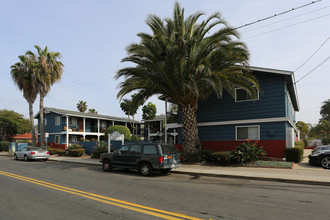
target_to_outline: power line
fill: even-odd
[[[296,84],[310,74],[315,70],[322,65],[328,60],[330,59],[330,56],[327,58],[318,65],[308,73],[301,78],[294,83]]]
[[[242,33],[246,33],[254,30],[261,29],[261,28],[273,25],[279,23],[293,19],[299,17],[304,16],[304,15],[312,13],[318,11],[325,9],[330,7],[330,6],[327,6],[325,7],[311,11],[295,16],[289,18],[283,19],[279,21],[271,23],[266,25],[260,26],[256,28],[251,29],[241,32]]]
[[[310,19],[300,22],[290,25],[275,29],[265,32],[264,32],[260,34],[253,35],[245,38],[243,39],[247,39],[262,35],[273,32],[275,31],[284,29],[290,27],[300,24],[310,21],[322,18],[330,15],[330,14],[328,14],[318,17]]]
[[[321,1],[322,0],[318,0],[307,4],[294,8],[291,9],[274,15],[258,20],[244,25],[241,25],[241,26],[234,28],[237,29],[248,26],[254,24],[270,19],[274,17],[278,17],[279,16],[293,11],[310,5]]]
[[[295,72],[298,70],[308,62],[320,49],[330,38],[330,37],[328,37],[325,42],[323,42],[321,46],[308,58],[305,62],[294,71]]]

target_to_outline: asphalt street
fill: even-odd
[[[276,182],[258,181],[173,174],[167,175],[157,174],[152,177],[142,177],[135,171],[118,170],[108,173],[103,172],[100,166],[95,166],[46,161],[48,162],[35,161],[27,162],[14,160],[10,157],[0,157],[0,219],[329,219],[330,213],[330,187],[309,185],[289,184]]]

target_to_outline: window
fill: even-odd
[[[77,136],[70,136],[70,139],[71,143],[77,143],[78,141]]]
[[[254,88],[256,91],[256,97],[254,98],[251,97],[245,89],[240,88],[236,88],[235,91],[235,102],[250,101],[254,100],[258,100],[259,98],[259,93],[258,89],[254,87]]]
[[[60,124],[60,116],[56,116],[55,119],[55,126],[59,126]]]
[[[144,154],[154,155],[157,154],[157,150],[155,145],[145,145],[144,148]]]
[[[140,152],[140,145],[131,145],[130,148],[130,152],[129,150],[130,154],[139,154]]]
[[[73,117],[69,119],[69,124],[72,125],[77,125],[77,118]]]
[[[119,153],[123,154],[127,154],[128,152],[129,146],[127,145],[125,145],[121,147],[118,151]]]
[[[55,142],[56,144],[60,144],[60,137],[61,136],[57,135],[55,137]]]
[[[237,126],[236,129],[236,140],[244,140],[248,139],[253,140],[260,140],[260,126]]]

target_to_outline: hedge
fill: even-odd
[[[85,155],[85,149],[81,148],[82,149],[73,149],[67,150],[67,154],[68,156],[79,157]]]
[[[285,151],[285,155],[286,161],[291,162],[293,162],[298,163],[302,161],[304,153],[304,147],[302,146],[297,146],[293,148],[287,148]]]
[[[9,142],[7,141],[0,141],[0,151],[8,151],[9,149]]]
[[[220,152],[216,152],[212,153],[212,158],[213,162],[215,162],[222,165],[227,165],[231,163],[231,159],[232,153],[231,151],[218,151]]]

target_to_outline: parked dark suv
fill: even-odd
[[[178,151],[175,146],[170,144],[148,143],[140,144],[142,143],[132,143],[130,144],[125,144],[119,149],[111,153],[105,153],[101,155],[100,161],[103,165],[103,170],[107,172],[112,170],[112,168],[122,168],[139,170],[140,174],[144,176],[148,176],[152,175],[154,170],[159,171],[165,174],[169,173],[172,169],[177,167],[181,165],[180,160],[180,155]]]

